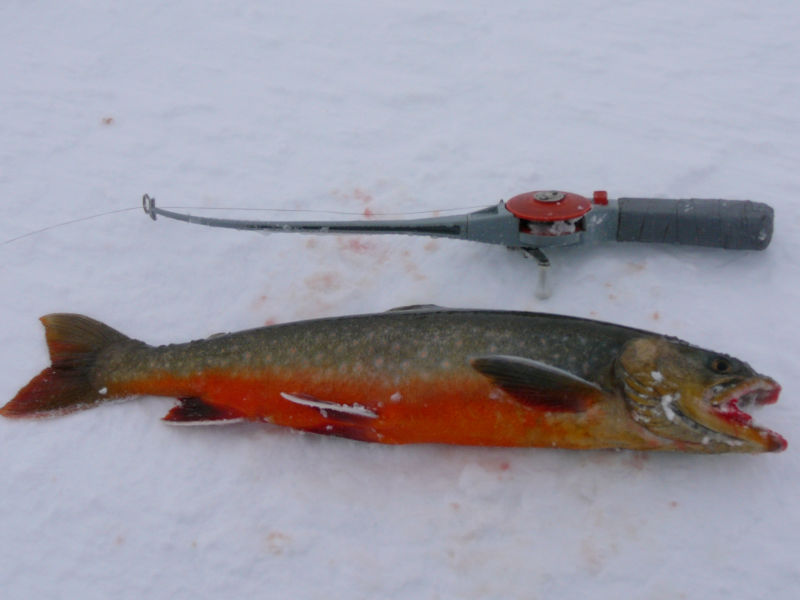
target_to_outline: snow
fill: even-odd
[[[7,598],[217,598],[221,597],[449,599],[612,598],[793,598],[800,575],[797,374],[800,282],[800,128],[796,105],[800,92],[800,12],[795,1],[601,2],[418,2],[143,2],[132,4],[6,2],[0,10],[0,190],[3,200],[0,241],[47,229],[0,246],[2,397],[8,399],[48,362],[38,317],[54,310],[84,313],[155,345],[294,319],[376,311],[409,304],[548,311],[611,321],[670,334],[741,358],[783,384],[782,398],[758,417],[790,440],[783,454],[712,456],[428,446],[392,447],[300,434],[268,425],[172,428],[159,421],[173,403],[148,397],[36,422],[0,420],[0,580]],[[537,188],[628,196],[750,198],[776,208],[774,241],[764,253],[626,243],[550,250],[553,296],[536,298],[537,268],[520,254],[478,243],[397,236],[255,235],[148,218],[140,210],[146,192],[164,206],[337,210],[369,215],[484,205]]]
[[[661,405],[665,415],[670,422],[672,422],[676,419],[676,415],[672,407],[674,401],[678,400],[679,394],[675,396],[670,394],[666,394],[661,396]]]

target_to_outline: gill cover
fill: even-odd
[[[754,371],[749,365],[732,357],[694,347],[678,340],[655,336],[634,338],[625,345],[615,364],[614,371],[633,419],[656,435],[676,443],[677,449],[689,449],[702,452],[759,452],[784,450],[786,441],[774,432],[754,425],[750,416],[741,410],[740,404],[768,404],[776,401],[780,388],[775,381]]]

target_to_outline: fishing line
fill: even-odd
[[[162,207],[168,209],[218,211],[249,211],[289,213],[326,214],[332,215],[369,217],[400,216],[451,212],[477,209],[485,206],[471,206],[399,212],[369,212],[365,215],[365,211],[346,211],[322,209],[305,209],[234,207],[218,207],[175,205]],[[0,241],[0,247],[47,231],[62,227],[103,217],[142,209],[140,206],[135,206],[107,211],[65,221],[27,232],[12,238]]]
[[[129,207],[86,216],[62,222],[25,233],[16,237],[2,241],[0,245],[6,245],[19,240],[50,230],[69,225],[102,217],[120,213],[127,212],[138,209],[140,207]]]

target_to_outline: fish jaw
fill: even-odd
[[[751,415],[744,411],[743,408],[773,404],[777,402],[781,389],[778,383],[767,377],[757,377],[721,390],[711,388],[701,404],[709,408],[703,412],[697,404],[688,404],[684,408],[689,415],[702,425],[731,439],[731,443],[743,444],[743,450],[753,452],[780,452],[787,448],[787,440],[777,433],[754,423]]]

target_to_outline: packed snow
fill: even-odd
[[[800,576],[798,333],[800,321],[800,120],[800,7],[793,1],[508,2],[156,2],[133,3],[5,2],[0,10],[0,190],[3,206],[0,245],[2,398],[9,399],[48,363],[39,316],[52,312],[81,312],[148,343],[161,344],[298,319],[379,311],[410,304],[543,311],[598,319],[661,332],[737,356],[783,384],[780,402],[760,410],[756,418],[789,439],[782,454],[712,456],[605,451],[373,445],[250,423],[176,429],[158,421],[174,403],[166,398],[138,398],[46,420],[0,420],[0,578],[3,598],[308,598],[345,599],[794,598]],[[538,299],[536,263],[496,245],[408,236],[258,235],[149,218],[140,210],[143,193],[194,214],[240,218],[325,218],[316,210],[351,213],[337,218],[454,213],[447,209],[489,206],[523,192],[543,189],[642,197],[753,199],[775,207],[774,241],[764,252],[617,243],[550,250],[552,297]]]

